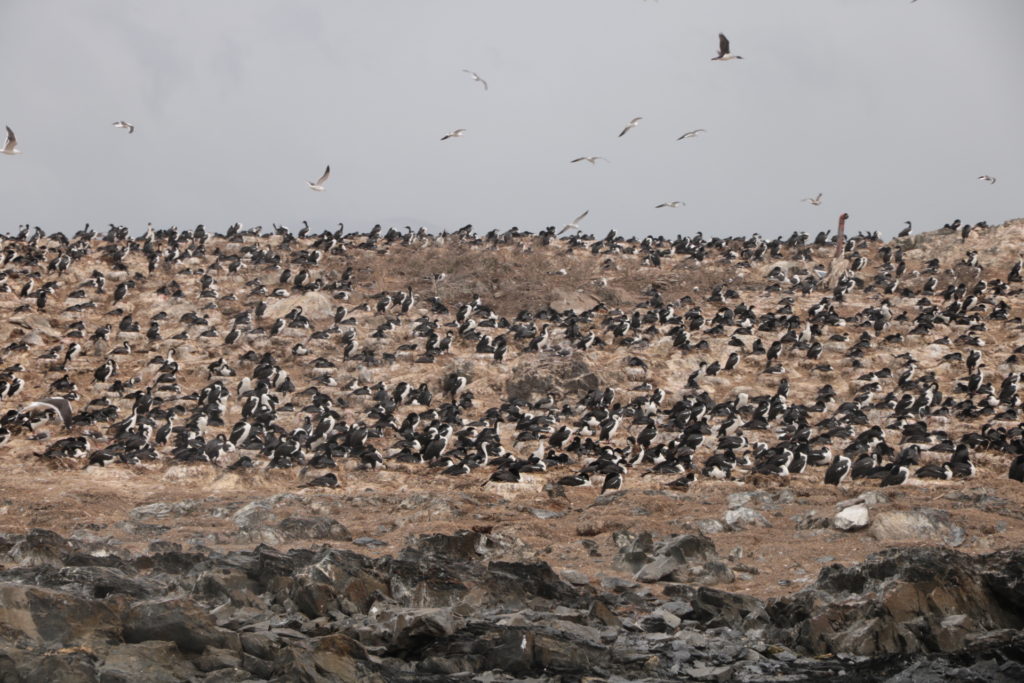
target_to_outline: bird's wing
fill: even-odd
[[[589,214],[589,210],[586,210],[576,218],[574,219],[573,224],[577,223],[583,219]]]
[[[720,55],[729,54],[730,48],[729,41],[724,34],[720,33],[719,36],[720,47],[719,48]]]
[[[658,205],[657,204],[655,208],[663,208],[668,206],[668,203],[662,203]]]
[[[575,163],[586,160],[586,157],[580,157],[578,158],[574,159],[569,163]]]
[[[330,166],[328,165],[325,170],[324,174],[317,180],[316,184],[321,185],[329,178],[330,174]]]
[[[633,126],[627,125],[622,131],[619,135],[619,137],[621,137],[627,133],[630,129]]]
[[[50,397],[37,402],[31,405],[36,406],[42,405],[46,406],[57,413],[61,419],[64,426],[71,427],[71,409],[70,402],[66,399],[62,397]]]
[[[135,129],[135,126],[130,124],[128,126],[129,130],[129,134],[133,133]]]
[[[12,129],[8,126],[6,126],[6,131],[8,136],[7,143],[7,147],[13,147],[16,143],[16,138],[14,133]]]

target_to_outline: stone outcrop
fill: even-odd
[[[769,603],[709,586],[719,564],[728,573],[711,540],[701,535],[678,535],[656,541],[648,534],[613,533],[621,552],[613,562],[635,568],[636,581],[607,577],[595,583],[568,570],[559,575],[545,562],[509,560],[514,539],[475,531],[420,536],[393,556],[374,558],[331,547],[279,549],[266,545],[226,554],[198,546],[189,552],[160,541],[139,556],[102,549],[36,529],[25,535],[0,537],[0,680],[163,681],[446,681],[455,676],[483,676],[488,680],[609,678],[659,680],[758,681],[768,679],[1021,680],[1024,645],[1024,552],[1002,552],[977,559],[944,547],[885,551],[854,567],[828,566],[810,589]]]

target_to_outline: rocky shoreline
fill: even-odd
[[[622,534],[617,563],[635,566],[635,580],[592,581],[577,572],[556,573],[545,561],[504,561],[504,538],[485,529],[417,536],[396,554],[373,558],[325,545],[280,551],[267,544],[232,553],[156,540],[145,552],[113,551],[103,544],[38,529],[0,536],[0,681],[195,681],[702,680],[710,681],[919,680],[1013,681],[1024,677],[1024,550],[1006,550],[974,557],[946,547],[886,549],[853,566],[830,565],[805,589],[768,601],[712,588],[704,578],[729,570],[711,539],[698,533],[654,539],[644,534]]]

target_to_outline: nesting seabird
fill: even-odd
[[[685,203],[680,201],[670,201],[668,202],[664,202],[656,206],[655,208],[677,208],[680,206],[685,206]]]
[[[459,128],[445,135],[441,138],[441,142],[450,138],[455,138],[462,137],[466,130]]]
[[[982,180],[990,184],[994,184],[998,180],[994,177],[989,175],[980,175],[977,179]],[[10,130],[8,127],[8,131],[10,134]]]
[[[112,125],[119,128],[128,129],[129,134],[133,133],[135,129],[134,125],[122,120],[113,123]]]
[[[733,59],[743,59],[743,57],[738,55],[733,55],[730,51],[729,41],[724,34],[720,33],[719,36],[719,55],[711,59],[714,61],[725,61]]]
[[[306,181],[312,191],[321,192],[325,190],[324,184],[330,175],[330,167],[331,166],[327,165],[325,171],[321,177],[315,182]]]
[[[59,417],[65,428],[70,428],[72,415],[70,401],[62,397],[49,397],[31,403],[22,410],[22,414],[29,416],[37,416],[46,414],[53,418]]]
[[[822,201],[822,193],[818,193],[815,197],[802,199],[801,201],[805,201],[815,206],[821,205]]]
[[[13,130],[8,126],[6,126],[7,136],[6,142],[2,150],[0,150],[3,154],[12,155],[19,154],[22,152],[16,148],[17,141]]]
[[[486,91],[488,88],[487,82],[483,79],[475,72],[467,69],[463,69],[463,72],[470,74],[472,76],[473,80],[481,83]]]
[[[628,122],[618,137],[622,137],[634,127],[638,125],[639,121],[641,121],[643,117],[635,117]]]

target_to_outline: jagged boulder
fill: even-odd
[[[1001,629],[1016,629],[1024,625],[1024,551],[1006,551],[976,558],[947,548],[921,548],[887,549],[852,567],[833,565],[822,570],[815,584],[797,594],[771,602],[767,608],[773,622],[772,637],[815,654],[843,652],[861,655],[900,654],[955,651],[980,634]]]

